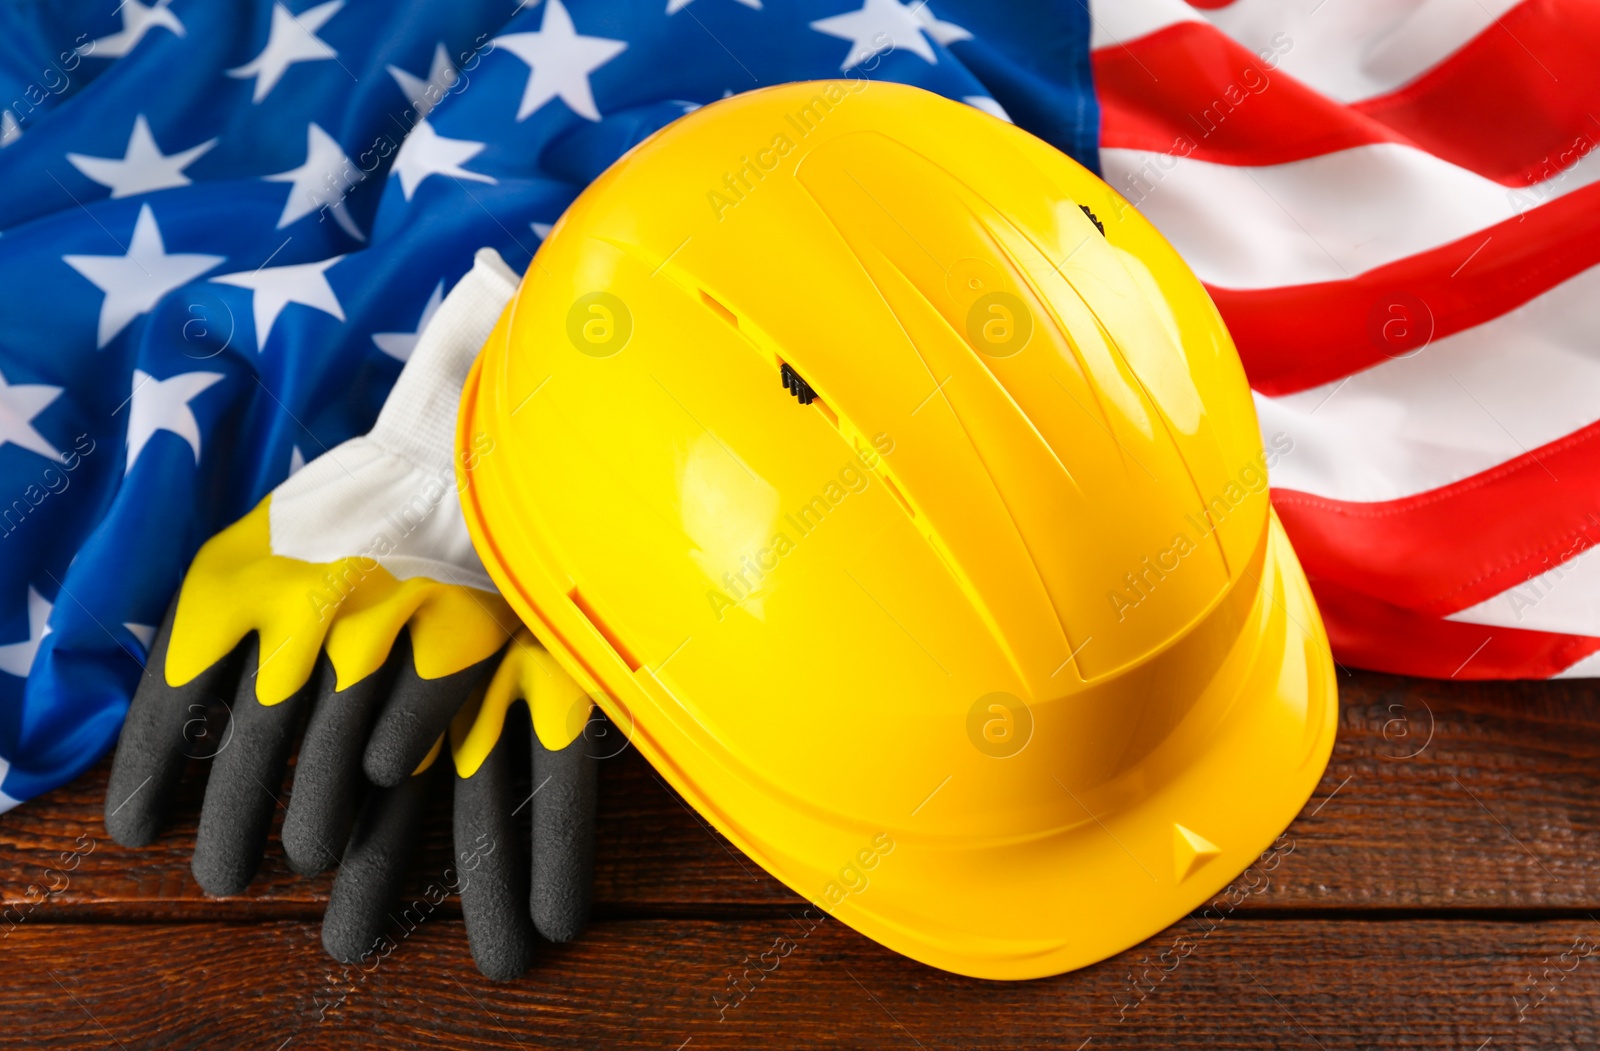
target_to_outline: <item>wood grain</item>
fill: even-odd
[[[851,1048],[964,1049],[1237,1048],[1596,1048],[1600,1038],[1600,689],[1586,684],[1439,683],[1342,673],[1341,729],[1329,773],[1288,833],[1293,850],[1226,921],[1214,926],[1193,916],[1111,960],[1069,975],[1024,984],[973,981],[925,968],[815,914],[716,835],[631,752],[605,763],[598,834],[597,922],[578,944],[548,948],[523,980],[496,986],[476,975],[453,901],[411,929],[396,922],[393,951],[361,968],[340,968],[321,951],[318,922],[330,881],[294,878],[275,847],[246,897],[207,900],[188,874],[200,784],[190,783],[169,833],[150,848],[127,850],[108,841],[100,818],[106,768],[0,818],[6,922],[0,925],[0,978],[9,997],[0,1048],[481,1048]],[[412,888],[420,892],[451,860],[445,801],[441,798],[421,844]]]
[[[458,921],[429,920],[366,974],[341,975],[321,953],[316,927],[306,923],[24,926],[11,935],[0,958],[7,989],[7,1023],[0,1027],[0,1048],[260,1048],[642,1048],[693,1051],[715,1048],[1033,1049],[1174,1048],[1591,1048],[1600,1043],[1600,925],[1590,921],[1505,922],[1235,919],[1204,937],[1193,920],[1103,964],[1057,978],[1021,983],[982,982],[936,972],[891,954],[830,920],[810,931],[787,917],[743,921],[650,920],[602,922],[580,943],[550,951],[518,982],[493,986],[473,972]],[[1139,1000],[1128,974],[1172,947],[1181,932],[1198,940],[1187,956],[1168,956],[1173,965]],[[727,976],[785,937],[791,948],[735,995]]]
[[[1359,672],[1341,674],[1341,723],[1333,760],[1315,795],[1289,830],[1295,853],[1245,908],[1253,910],[1359,909],[1372,910],[1600,910],[1600,688],[1587,683],[1472,683],[1419,681]],[[169,832],[147,849],[123,849],[107,839],[101,817],[106,763],[76,783],[0,817],[0,849],[7,860],[0,895],[10,905],[39,899],[41,887],[61,887],[31,911],[55,921],[104,918],[170,920],[315,919],[326,900],[330,879],[304,880],[290,873],[275,842],[249,894],[237,899],[207,900],[188,872],[202,782],[189,781]],[[598,831],[596,889],[598,916],[611,918],[777,916],[799,900],[709,829],[632,751],[604,763]],[[442,798],[434,808],[420,849],[416,886],[449,864],[448,804]],[[50,869],[85,842],[94,844],[65,885]]]

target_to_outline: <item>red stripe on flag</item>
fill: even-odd
[[[1377,595],[1427,616],[1443,616],[1466,609],[1571,559],[1600,540],[1600,422],[1459,482],[1398,500],[1377,502],[1338,501],[1292,490],[1272,489],[1273,503],[1308,574],[1369,595]]]
[[[1099,89],[1102,114],[1102,146],[1171,153],[1219,163],[1246,166],[1280,164],[1366,144],[1407,140],[1389,127],[1329,99],[1288,76],[1207,24],[1182,21],[1122,46],[1092,52],[1094,77]]]
[[[1411,676],[1465,679],[1549,678],[1600,649],[1600,638],[1460,623],[1419,614],[1313,576],[1311,583],[1336,660],[1350,665]]]
[[[1343,149],[1383,142],[1411,143],[1449,162],[1509,186],[1522,187],[1557,177],[1600,145],[1600,15],[1592,0],[1528,0],[1428,72],[1401,90],[1346,106],[1319,94],[1205,23],[1180,22],[1118,47],[1095,50],[1091,58],[1102,107],[1102,146],[1179,154],[1217,163],[1252,167],[1284,163]]]
[[[1509,185],[1521,186],[1546,180],[1562,172],[1600,144],[1600,6],[1590,0],[1526,0],[1440,64],[1397,92],[1356,103],[1352,108],[1393,129],[1443,159]]]
[[[1600,262],[1600,183],[1595,183],[1457,241],[1341,281],[1253,290],[1208,287],[1236,342],[1253,388],[1270,396],[1283,395],[1328,383],[1392,357],[1417,352],[1425,343],[1491,321]]]

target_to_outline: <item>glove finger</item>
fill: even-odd
[[[412,774],[448,727],[452,718],[482,679],[497,663],[499,654],[452,674],[433,679],[423,679],[416,671],[407,634],[404,644],[397,640],[395,649],[402,652],[394,658],[395,668],[388,700],[379,715],[367,745],[363,766],[367,776],[373,783],[387,787],[396,786]]]
[[[597,711],[583,733],[561,750],[551,751],[532,733],[533,816],[530,912],[538,931],[551,942],[566,942],[578,937],[588,920],[592,901],[592,880],[598,760],[593,756],[590,733],[602,718]]]
[[[392,670],[388,665],[341,691],[336,689],[336,676],[330,660],[323,654],[313,677],[313,705],[296,763],[291,794],[280,837],[291,868],[300,875],[315,876],[336,864],[348,839],[367,783],[362,774],[362,753],[373,717]]]
[[[220,896],[242,893],[259,868],[300,713],[307,691],[304,687],[279,704],[263,705],[256,699],[254,674],[240,677],[223,746],[215,756],[204,799],[191,868],[203,891]],[[258,638],[252,633],[241,646],[242,667],[257,668]]]
[[[230,695],[238,664],[235,652],[181,687],[170,687],[165,680],[166,657],[178,603],[174,599],[154,640],[119,739],[106,792],[105,821],[108,833],[121,845],[135,847],[151,843],[159,831],[188,758],[206,758],[216,750],[206,733],[208,701],[221,692]]]
[[[504,731],[473,776],[456,779],[454,801],[454,840],[460,877],[459,892],[472,956],[481,974],[500,982],[518,977],[530,966],[538,938],[524,901],[530,878],[528,859],[516,817],[516,741]]]
[[[404,781],[399,786],[370,792],[346,847],[333,886],[321,929],[325,951],[344,963],[356,963],[371,952],[387,930],[391,908],[403,885],[415,848],[434,771],[433,767]]]

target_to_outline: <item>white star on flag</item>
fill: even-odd
[[[99,315],[97,348],[102,348],[138,316],[149,312],[164,295],[210,270],[227,257],[202,254],[167,254],[157,223],[150,206],[146,204],[141,206],[126,255],[120,256],[66,255],[62,260],[106,294]]]
[[[11,796],[0,789],[0,815],[20,804],[22,801]],[[0,756],[0,784],[3,784],[10,767],[10,763],[4,756]]]
[[[971,106],[1009,123],[1014,123],[1008,114],[998,101],[989,96],[977,95],[964,96],[963,101]]]
[[[0,148],[7,147],[21,137],[22,131],[20,125],[12,111],[9,108],[0,113]]]
[[[181,38],[186,36],[185,26],[168,7],[169,0],[159,0],[155,4],[147,6],[136,0],[122,0],[117,9],[122,14],[123,27],[120,31],[97,39],[77,49],[80,55],[107,59],[121,57],[133,49],[152,28],[164,28]]]
[[[920,3],[913,9],[895,0],[865,0],[860,10],[810,22],[811,29],[852,42],[852,46],[841,64],[841,70],[847,70],[880,52],[905,48],[933,65],[937,62],[936,54],[923,35],[924,30],[941,44],[970,38],[971,34],[953,23],[940,22]]]
[[[192,181],[183,174],[183,169],[214,147],[218,140],[213,138],[196,146],[168,155],[163,154],[154,139],[146,117],[140,113],[136,118],[124,155],[121,159],[99,157],[69,152],[65,158],[89,179],[111,189],[111,198],[115,199],[163,189],[189,185]]]
[[[425,78],[418,77],[393,64],[386,67],[419,119],[425,119],[438,102],[459,81],[460,75],[442,41],[436,45],[429,72]]]
[[[422,332],[442,303],[444,281],[440,280],[426,302],[420,319],[415,330],[410,332],[373,333],[372,338],[373,342],[383,353],[402,362],[407,361],[411,355]]]
[[[27,598],[28,635],[24,640],[0,646],[0,671],[23,679],[28,675],[42,641],[51,631],[48,622],[53,606],[30,585]]]
[[[342,229],[356,239],[365,240],[345,204],[349,189],[364,179],[366,174],[353,165],[336,140],[312,121],[307,128],[307,157],[302,165],[284,172],[263,176],[266,181],[289,182],[292,186],[276,227],[280,229],[326,206]]]
[[[64,388],[40,384],[23,384],[11,385],[0,373],[0,448],[9,443],[54,460],[61,460],[61,454],[32,426],[32,421],[59,397]]]
[[[553,229],[554,224],[546,223],[541,223],[536,221],[530,223],[531,229],[542,241],[548,238]]]
[[[158,431],[168,431],[186,440],[192,449],[198,466],[201,453],[201,437],[198,423],[189,404],[191,400],[224,378],[224,374],[211,372],[192,372],[179,374],[160,381],[142,370],[134,369],[130,402],[125,473],[130,472],[146,445]]]
[[[252,307],[257,337],[257,352],[264,351],[273,324],[285,306],[291,303],[306,305],[333,316],[342,322],[345,318],[340,304],[325,275],[326,271],[345,257],[341,255],[315,262],[282,266],[217,276],[212,281],[252,290]]]
[[[687,6],[695,0],[668,0],[666,14],[671,15]],[[755,10],[762,10],[762,0],[737,0],[738,3]]]
[[[918,2],[911,9],[924,30],[934,41],[942,45],[948,45],[955,42],[972,39],[972,34],[960,26],[953,23],[939,21],[934,15],[926,2]]]
[[[146,625],[133,622],[123,622],[122,626],[138,641],[147,654],[152,644],[156,631],[156,625]]]
[[[295,16],[280,2],[275,2],[272,11],[268,42],[256,57],[244,65],[227,71],[229,77],[240,78],[255,77],[252,103],[261,102],[293,63],[335,59],[338,52],[315,35],[343,6],[345,0],[328,0]]]
[[[505,49],[529,65],[530,74],[516,117],[519,122],[558,96],[574,112],[592,121],[600,120],[589,80],[589,74],[627,49],[626,41],[577,35],[569,13],[559,0],[549,0],[539,32],[507,34],[494,39],[494,45]]]
[[[403,142],[393,165],[393,173],[399,177],[405,199],[410,200],[419,184],[430,175],[444,175],[491,184],[498,182],[490,176],[465,170],[461,165],[485,149],[485,143],[447,138],[437,133],[427,120],[420,121]]]

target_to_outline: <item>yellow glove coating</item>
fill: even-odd
[[[268,496],[249,513],[201,547],[184,580],[164,670],[168,686],[180,687],[223,658],[251,631],[259,632],[259,661],[255,694],[260,703],[271,706],[287,699],[305,684],[324,645],[336,673],[336,688],[341,690],[375,672],[386,659],[401,628],[409,624],[415,669],[424,680],[450,675],[495,654],[517,621],[499,594],[421,577],[399,580],[370,557],[357,556],[316,564],[272,554]]]
[[[594,706],[590,697],[525,629],[517,633],[478,704],[465,705],[451,725],[452,752],[459,777],[471,777],[486,759],[500,737],[509,707],[520,698],[528,702],[535,732],[546,750],[560,751],[581,735]]]

